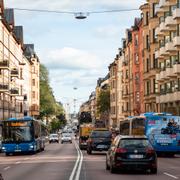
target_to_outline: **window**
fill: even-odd
[[[35,98],[35,91],[33,91],[32,94],[32,98]]]
[[[23,70],[24,69],[20,68],[20,79],[23,79]]]
[[[157,38],[155,33],[155,29],[153,29],[152,32],[153,39],[153,43],[156,43],[157,42]]]
[[[35,79],[32,79],[32,86],[35,86]]]
[[[149,63],[149,59],[150,58],[146,59],[146,72],[149,72],[150,62]]]
[[[146,95],[149,95],[150,93],[150,81],[147,81],[146,84],[147,89],[146,90]]]
[[[148,25],[149,23],[149,12],[146,12],[145,25]]]
[[[135,39],[134,44],[136,46],[138,46],[138,35],[135,35]]]
[[[135,64],[139,64],[139,58],[138,53],[135,53]]]
[[[153,8],[152,17],[156,17],[157,15],[157,11],[159,8],[159,4],[157,3],[153,3]]]
[[[155,54],[153,54],[153,69],[159,68],[158,67],[158,61],[155,57]]]
[[[149,37],[149,35],[146,35],[146,47],[149,51],[150,46]]]
[[[155,94],[158,93],[158,83],[155,78],[154,80],[153,78],[153,91]]]

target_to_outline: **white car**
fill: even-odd
[[[49,143],[55,142],[59,143],[59,135],[57,134],[50,134],[49,139]]]
[[[63,133],[61,137],[61,144],[64,144],[62,143],[67,142],[72,143],[72,138],[71,134],[67,133]]]

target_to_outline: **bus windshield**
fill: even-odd
[[[3,142],[9,143],[16,142],[20,143],[21,142],[25,142],[32,141],[33,137],[32,138],[31,127],[25,126],[18,127],[17,125],[17,127],[11,126],[6,126],[5,128],[4,126],[3,133]]]

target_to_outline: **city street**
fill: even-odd
[[[122,174],[112,174],[105,170],[105,153],[95,153],[92,155],[87,155],[85,151],[80,151],[76,143],[70,144],[48,144],[44,152],[39,153],[35,155],[28,155],[10,156],[6,157],[4,154],[0,154],[0,172],[2,173],[4,180],[37,180],[41,179],[48,180],[101,180],[99,179],[108,180],[120,180],[118,179],[127,180],[136,179],[141,180],[145,179],[162,180],[180,179],[180,174],[179,170],[180,164],[180,155],[173,158],[159,158],[158,163],[158,175],[152,175],[148,173],[134,172],[126,172]]]

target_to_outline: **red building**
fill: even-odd
[[[138,18],[136,18],[134,24],[134,25],[132,28],[132,60],[133,58],[132,66],[133,88],[133,107],[134,115],[139,115],[139,114],[144,112],[144,108],[143,103],[144,95],[143,76],[143,57],[142,59],[143,53],[143,43],[142,24],[142,20]]]

